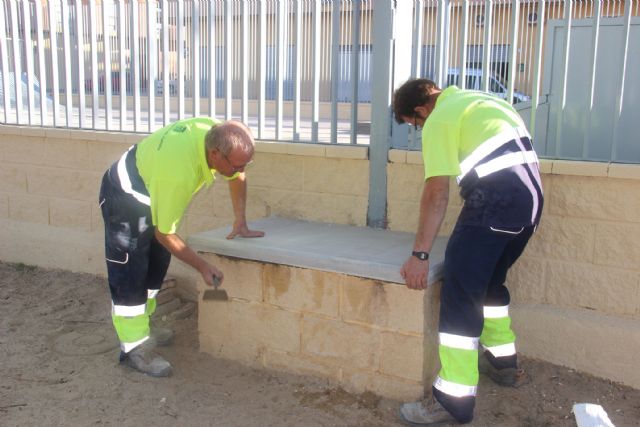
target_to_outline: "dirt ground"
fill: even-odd
[[[380,398],[370,393],[350,394],[334,384],[319,379],[276,372],[255,370],[198,352],[196,315],[169,322],[178,334],[173,345],[158,351],[174,364],[173,377],[155,380],[117,364],[118,344],[110,322],[110,300],[105,279],[98,276],[37,268],[20,264],[0,264],[0,426],[82,426],[86,425],[161,426],[400,426],[396,416],[399,402]],[[481,378],[475,419],[471,426],[576,426],[571,409],[574,402],[601,403],[616,427],[640,425],[640,391],[536,360],[524,359],[522,364],[532,377],[532,382],[518,390],[497,387],[486,378]]]

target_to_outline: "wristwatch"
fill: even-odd
[[[429,254],[428,252],[414,251],[413,250],[412,255],[416,257],[420,260],[425,261],[429,259]]]

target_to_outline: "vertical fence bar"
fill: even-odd
[[[438,87],[443,87],[447,72],[448,56],[448,30],[450,22],[449,17],[449,0],[439,0],[438,3],[437,18],[436,41],[436,54],[435,81]]]
[[[163,98],[163,126],[167,126],[171,120],[170,93],[170,73],[169,60],[170,62],[169,53],[170,52],[169,45],[169,17],[170,9],[167,0],[162,0],[162,78],[163,90],[162,94]]]
[[[148,102],[148,132],[152,132],[155,128],[155,99],[157,70],[157,56],[156,37],[157,31],[156,27],[157,19],[156,14],[157,6],[155,0],[147,0],[147,60]]]
[[[249,28],[248,21],[249,13],[247,0],[241,3],[241,24],[242,38],[241,61],[240,68],[241,66],[241,121],[246,124],[248,123],[248,109],[249,105],[248,96],[248,81],[249,59]]]
[[[276,75],[276,128],[275,139],[278,140],[282,139],[283,119],[283,114],[284,82],[286,62],[285,63],[286,53],[286,35],[285,31],[286,21],[286,2],[281,0],[277,2],[277,50]]]
[[[26,1],[22,1],[22,11],[24,26],[23,25],[24,33],[24,44],[27,73],[27,89],[28,111],[28,122],[31,126],[35,120],[34,79],[33,48],[31,33],[31,25],[30,2]]]
[[[225,31],[224,42],[225,79],[225,119],[228,120],[232,118],[232,103],[233,63],[232,59],[234,50],[233,49],[233,13],[231,0],[226,0],[224,3],[224,9],[225,23],[224,27]]]
[[[543,52],[545,15],[545,1],[538,1],[538,20],[536,48],[534,63],[534,70],[532,94],[530,125],[530,131],[534,141],[536,140],[536,120],[537,110],[539,103],[539,96],[541,80]]]
[[[192,26],[192,47],[191,51],[192,59],[192,84],[193,116],[198,117],[200,114],[200,82],[201,78],[200,73],[200,15],[199,0],[194,0],[193,4],[191,24]]]
[[[390,144],[391,122],[388,106],[391,102],[390,93],[392,89],[393,27],[393,9],[391,0],[377,1],[373,11],[373,28],[377,28],[373,43],[372,80],[371,131],[369,179],[369,198],[367,214],[367,226],[375,228],[387,228],[387,199],[386,195],[387,181],[386,171]]]
[[[596,83],[595,77],[596,75],[597,49],[598,51],[601,11],[601,0],[595,0],[595,10],[592,17],[592,42],[590,80],[590,89],[589,102],[586,121],[586,129],[584,133],[584,138],[582,154],[583,158],[588,158],[590,134],[590,129],[592,121],[592,112],[594,104],[594,100]]]
[[[126,126],[127,114],[126,100],[127,96],[126,83],[126,79],[125,79],[127,72],[125,60],[125,44],[126,40],[125,25],[125,0],[120,0],[118,11],[118,24],[119,54],[119,84],[120,106],[120,130],[124,131]]]
[[[217,78],[216,65],[216,41],[215,32],[216,26],[215,5],[215,1],[210,1],[209,4],[208,31],[209,39],[208,43],[209,65],[208,81],[209,85],[209,113],[210,117],[215,117],[216,111],[216,82]]]
[[[22,91],[22,77],[21,62],[22,64],[19,42],[18,9],[18,4],[11,1],[10,6],[11,21],[13,52],[14,75],[15,85],[16,113],[16,123],[21,124],[21,120],[23,116]]]
[[[423,42],[425,29],[424,22],[425,7],[424,6],[424,0],[414,0],[414,23],[412,47],[412,56],[411,77],[416,78],[422,77],[433,78],[433,76],[422,76],[423,50]],[[420,144],[421,136],[420,132],[411,127],[409,130],[409,134],[408,149],[414,149]]]
[[[330,143],[337,143],[338,102],[338,92],[340,77],[340,1],[333,0],[332,4],[331,15],[331,87],[331,120]]]
[[[178,45],[176,50],[178,55],[177,65],[178,65],[177,73],[178,89],[178,119],[181,120],[185,118],[185,41],[184,34],[185,36],[184,15],[184,2],[179,0],[177,3],[177,17],[176,21],[177,35],[177,41]]]
[[[484,40],[482,66],[482,83],[481,90],[488,92],[489,90],[490,76],[491,72],[489,66],[491,60],[492,42],[493,12],[493,0],[486,0],[484,3],[484,19],[483,17]],[[545,0],[540,0],[540,3],[544,3]]]
[[[412,38],[412,28],[405,23],[412,22],[412,2],[381,1],[377,0],[373,13],[373,28],[376,28],[376,36],[374,40],[372,109],[371,114],[372,123],[369,156],[369,204],[367,214],[367,225],[374,228],[387,228],[387,168],[389,148],[408,142],[408,127],[396,125],[390,113],[392,91],[410,76],[411,68],[410,49],[403,50],[406,46],[410,46]]]
[[[521,15],[523,19],[523,23],[522,28],[519,32],[519,38],[522,39],[520,44],[524,53],[520,55],[518,64],[530,64],[530,54],[529,50],[530,46],[530,38],[531,32],[529,24],[529,16],[531,12],[531,3],[524,3],[521,7]],[[518,76],[519,86],[523,92],[526,92],[526,83],[530,77],[529,73],[530,67],[527,65],[522,71],[516,70],[520,73]]]
[[[466,69],[467,57],[467,45],[469,34],[468,22],[469,10],[469,0],[463,0],[462,5],[462,31],[459,44],[460,48],[459,56],[460,84],[463,89],[467,87],[466,82],[466,77],[467,73]],[[513,0],[518,1],[520,0]]]
[[[423,4],[424,0],[415,0],[414,5],[414,14],[412,50],[412,68],[411,77],[415,78],[420,77],[423,53],[422,44],[424,28],[424,6]]]
[[[103,29],[104,63],[105,93],[105,105],[106,129],[109,130],[112,128],[112,85],[111,68],[112,64],[111,53],[111,12],[114,4],[109,0],[103,0],[102,5]]]
[[[94,2],[89,2],[89,10],[90,34],[91,56],[92,105],[92,125],[95,130],[97,128],[98,120],[98,108],[99,110],[98,98],[100,85],[98,79],[98,66],[97,53],[98,49],[96,32],[97,32],[96,10],[96,6]]]
[[[259,7],[258,38],[259,47],[258,84],[258,138],[264,138],[265,130],[265,121],[266,73],[266,19],[267,5],[265,0],[259,2],[258,9]]]
[[[361,0],[353,0],[352,7],[351,61],[351,114],[350,144],[357,144],[359,92],[360,71],[360,43],[361,21]]]
[[[624,92],[627,75],[626,71],[627,65],[627,60],[629,52],[629,38],[631,15],[631,4],[632,0],[626,0],[624,3],[624,18],[623,41],[623,47],[622,72],[619,84],[619,89],[616,95],[616,102],[614,110],[613,130],[611,151],[610,158],[613,161],[617,159],[617,151],[619,135],[618,128],[624,100]]]
[[[64,48],[64,60],[65,82],[66,110],[66,126],[70,127],[72,115],[72,93],[71,64],[70,42],[69,31],[65,31],[69,24],[69,9],[66,1],[62,1],[62,29]]]
[[[448,27],[446,33],[447,37],[446,41],[447,59],[444,70],[446,76],[448,77],[448,70],[454,66],[455,62],[459,59],[458,52],[459,19],[458,6],[459,0],[450,0],[448,8]],[[454,84],[459,85],[459,81]],[[457,77],[459,80],[459,73]]]
[[[504,54],[504,49],[506,44],[505,38],[505,34],[507,30],[508,23],[504,15],[506,14],[505,7],[507,0],[497,0],[495,4],[495,19],[497,27],[495,36],[497,39],[497,46],[500,47],[500,54],[496,55],[502,59],[497,67],[493,67],[492,73],[490,74],[496,73],[502,76],[503,75],[504,61],[502,57]]]
[[[47,78],[45,60],[45,56],[43,32],[43,21],[41,0],[35,0],[35,13],[37,32],[38,60],[38,66],[40,85],[40,122],[41,126],[45,126],[47,123],[48,112],[47,99]],[[1,16],[0,17],[0,22],[4,22]],[[0,33],[4,31],[4,29],[0,29]]]
[[[79,126],[81,129],[86,127],[86,121],[85,112],[86,108],[85,89],[85,72],[84,49],[84,31],[83,18],[82,1],[75,1],[75,16],[76,32],[75,30],[76,51],[78,64],[76,80],[78,89],[79,111]]]
[[[566,84],[568,71],[569,49],[571,37],[572,11],[572,0],[564,0],[564,14],[565,36],[565,43],[563,47],[562,65],[561,86],[562,87],[561,94],[558,100],[558,107],[556,128],[555,147],[555,153],[558,158],[560,151],[564,108],[566,104]]]
[[[313,20],[312,27],[313,39],[312,56],[313,54],[312,65],[312,119],[311,128],[312,126],[311,138],[312,142],[319,142],[319,98],[320,86],[319,82],[321,69],[320,67],[321,63],[320,55],[321,43],[321,0],[314,0],[313,7]]]
[[[4,122],[8,124],[8,112],[10,109],[9,79],[8,54],[7,52],[8,46],[6,34],[7,22],[4,12],[4,7],[0,7],[0,23],[3,25],[0,29],[0,51],[2,63],[2,75],[4,116]]]
[[[506,102],[513,103],[513,98],[515,79],[515,72],[517,55],[519,47],[518,40],[519,16],[519,0],[512,0],[511,5],[511,11],[510,38],[511,42],[509,60],[507,94]]]
[[[301,79],[302,75],[301,70],[302,34],[303,5],[298,1],[294,1],[295,24],[295,59],[293,77],[294,75],[294,90],[293,123],[293,141],[300,141],[300,127],[301,87]]]
[[[53,97],[54,101],[53,108],[53,122],[54,126],[58,126],[60,120],[59,113],[60,98],[59,91],[58,55],[57,54],[58,49],[57,44],[57,24],[56,3],[49,1],[48,4],[49,24],[50,30],[49,36],[50,40],[52,81],[53,89]],[[7,92],[5,89],[5,95]]]

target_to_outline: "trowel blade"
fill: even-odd
[[[203,300],[207,300],[228,301],[229,299],[226,290],[219,288],[221,281],[219,277],[213,275],[212,282],[213,280],[214,289],[208,289],[204,291],[203,296]]]
[[[218,289],[209,289],[204,291],[203,296],[203,300],[209,300],[228,301],[229,299],[226,290]]]

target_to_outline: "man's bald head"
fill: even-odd
[[[233,151],[238,150],[250,156],[253,155],[255,144],[251,131],[245,124],[239,121],[229,120],[219,125],[212,127],[210,131],[206,134],[205,143],[207,150],[219,150],[224,156],[228,156]]]

